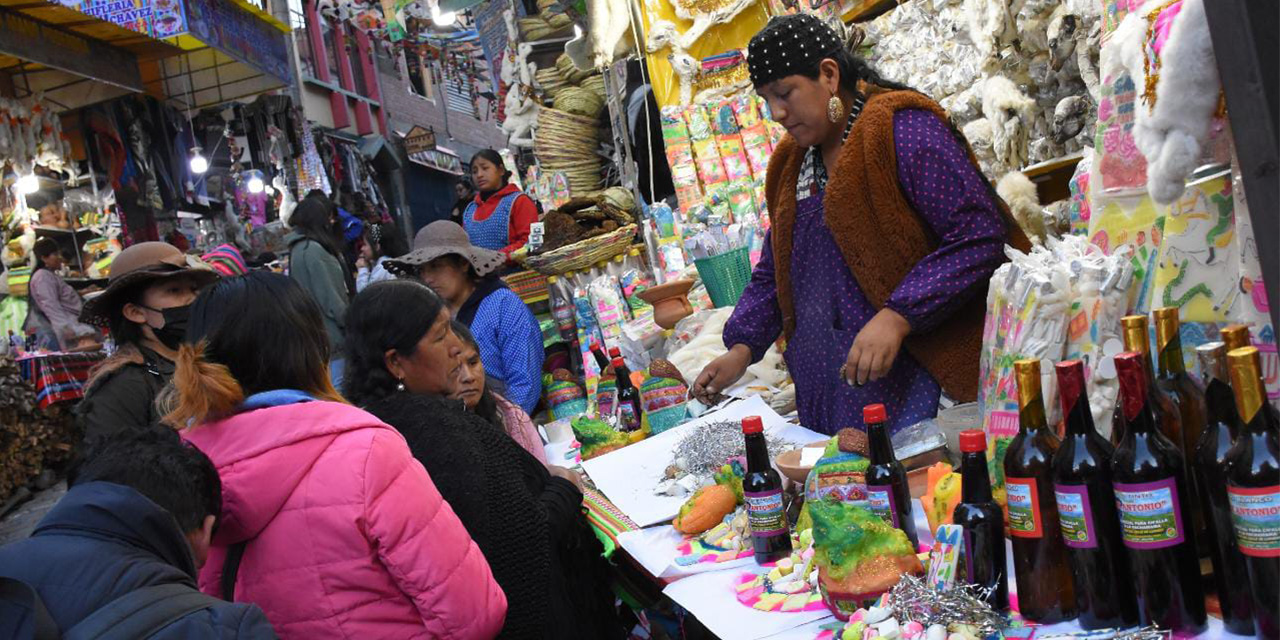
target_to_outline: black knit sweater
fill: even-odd
[[[364,408],[403,434],[414,456],[423,464],[443,498],[449,503],[487,559],[494,576],[508,598],[508,612],[501,638],[601,638],[618,637],[600,544],[589,531],[582,513],[582,493],[570,482],[550,475],[544,466],[500,429],[467,411],[457,402],[440,397],[400,392]]]

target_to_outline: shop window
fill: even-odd
[[[312,78],[318,77],[315,66],[306,17],[303,0],[289,0],[288,6],[289,10],[289,20],[303,75]]]
[[[326,53],[325,58],[325,62],[328,66],[330,77],[335,84],[339,84],[341,76],[338,58],[337,40],[334,27],[328,19],[322,17],[319,21]]]
[[[359,95],[367,97],[373,94],[370,88],[373,79],[365,79],[365,67],[360,55],[360,49],[353,34],[348,30],[346,41],[346,53],[349,59],[352,72],[352,90]]]
[[[410,48],[406,46],[405,57],[410,87],[410,91],[414,94],[434,101],[435,97],[434,79],[431,68],[425,65],[421,56]]]

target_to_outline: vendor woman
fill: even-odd
[[[774,151],[768,169],[765,191],[772,224],[765,251],[723,333],[727,354],[709,363],[694,382],[694,394],[706,399],[726,389],[782,335],[787,336],[785,358],[795,383],[800,422],[824,434],[862,425],[862,407],[876,402],[886,405],[892,431],[935,416],[942,393],[960,402],[976,400],[986,287],[994,271],[1004,260],[1004,244],[1029,249],[1026,239],[979,170],[968,147],[936,102],[906,87],[883,80],[845,47],[834,31],[810,15],[776,17],[749,42],[750,76],[757,92],[766,100],[773,118],[789,132]]]
[[[524,246],[529,236],[531,224],[538,220],[537,204],[516,186],[509,182],[511,174],[506,168],[500,155],[492,149],[485,149],[475,154],[471,161],[472,180],[478,193],[464,211],[462,225],[466,230],[472,244],[480,248],[501,252],[508,255]]]

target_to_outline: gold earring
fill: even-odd
[[[829,121],[834,124],[839,122],[840,118],[843,113],[844,109],[843,103],[837,95],[833,94],[828,102],[827,108]]]

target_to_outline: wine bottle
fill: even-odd
[[[1228,455],[1227,488],[1238,545],[1245,558],[1253,600],[1255,628],[1259,637],[1273,639],[1280,635],[1280,621],[1277,616],[1277,604],[1280,600],[1280,444],[1278,436],[1280,425],[1272,412],[1266,411],[1266,392],[1262,381],[1259,351],[1253,347],[1243,347],[1227,353],[1240,425],[1237,441]]]
[[[1156,386],[1171,402],[1176,409],[1181,427],[1176,438],[1166,430],[1165,435],[1180,449],[1185,466],[1187,494],[1184,498],[1190,520],[1189,526],[1193,527],[1196,534],[1198,556],[1208,558],[1210,554],[1206,529],[1206,518],[1201,507],[1200,491],[1191,468],[1191,462],[1194,458],[1197,444],[1205,427],[1206,401],[1202,387],[1186,373],[1180,334],[1180,324],[1177,307],[1164,307],[1153,311],[1156,327],[1157,356],[1158,360]]]
[[[1196,549],[1195,532],[1189,517],[1189,492],[1187,488],[1185,462],[1177,445],[1157,428],[1141,353],[1124,353],[1115,359],[1121,386],[1121,404],[1125,421],[1125,438],[1116,450],[1113,462],[1113,484],[1122,533],[1136,581],[1140,620],[1142,625],[1153,625],[1181,634],[1198,634],[1206,628],[1206,610]]]
[[[992,497],[986,452],[986,433],[977,429],[961,431],[959,442],[962,457],[961,466],[962,498],[953,511],[953,523],[962,528],[964,539],[963,549],[966,581],[989,591],[985,601],[997,611],[1007,611],[1009,607],[1006,552],[1002,510]]]
[[[1246,325],[1236,324],[1220,329],[1220,335],[1226,347],[1228,354],[1232,351],[1241,347],[1254,346],[1251,341],[1249,329]],[[1268,402],[1264,402],[1262,406],[1262,411],[1267,412],[1275,422],[1280,423],[1280,415],[1275,406]]]
[[[1150,339],[1147,316],[1135,315],[1122,318],[1123,333],[1125,352],[1143,353],[1148,383],[1148,397],[1153,398],[1157,423],[1174,442],[1180,442],[1181,435],[1174,436],[1169,433],[1180,434],[1181,428],[1178,409],[1166,395],[1157,389],[1150,349]],[[1118,400],[1113,416],[1111,439],[1113,447],[1118,445],[1123,438],[1124,422],[1121,405]]]
[[[763,433],[762,419],[757,416],[749,416],[742,419],[742,430],[745,440],[745,450],[747,461],[747,472],[743,480],[744,500],[747,510],[749,527],[752,535],[755,561],[760,564],[778,560],[789,555],[792,550],[789,526],[783,502],[781,478],[772,465]]]
[[[1059,439],[1047,426],[1041,388],[1041,369],[1039,360],[1030,359],[1014,362],[1019,401],[1019,432],[1008,445],[1004,460],[1008,516],[1020,612],[1026,619],[1042,624],[1050,624],[1075,617],[1075,600],[1073,580],[1066,556],[1053,490],[1053,458],[1060,445]]]
[[[1136,605],[1128,559],[1121,540],[1111,477],[1112,446],[1096,431],[1087,399],[1083,363],[1077,360],[1061,362],[1056,366],[1062,410],[1066,426],[1066,435],[1053,460],[1055,497],[1062,534],[1073,579],[1079,623],[1085,630],[1131,626],[1137,623]]]
[[[1207,520],[1205,534],[1208,543],[1218,597],[1221,605],[1224,627],[1232,633],[1249,636],[1254,634],[1252,607],[1247,568],[1243,554],[1239,550],[1233,526],[1227,492],[1227,456],[1236,438],[1238,415],[1229,381],[1226,346],[1221,342],[1210,342],[1196,348],[1206,388],[1206,426],[1201,435],[1192,464],[1193,474],[1197,481],[1202,510]]]
[[[896,458],[886,426],[887,414],[883,404],[874,404],[864,407],[864,423],[867,429],[870,465],[865,472],[869,508],[894,527],[903,530],[915,550],[919,546],[912,507],[912,500],[905,467]]]
[[[617,391],[616,409],[618,417],[617,430],[625,432],[632,432],[639,431],[642,427],[643,413],[639,390],[635,387],[630,378],[630,372],[621,357],[613,357],[612,364],[616,375]]]

